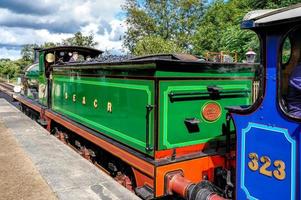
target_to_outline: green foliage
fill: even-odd
[[[299,3],[301,3],[301,1],[299,0],[248,0],[249,5],[254,9],[270,9],[284,7]]]
[[[284,64],[288,62],[290,57],[291,57],[291,46],[290,39],[288,38],[286,38],[283,45],[282,52],[282,63]]]
[[[249,48],[256,50],[260,49],[259,48],[259,42],[257,38],[256,34],[250,31],[240,30],[240,23],[243,17],[248,11],[253,9],[248,7],[248,3],[245,1],[232,0],[225,2],[220,0],[213,3],[208,9],[202,21],[201,25],[197,31],[194,38],[195,40],[194,53],[199,54],[203,54],[209,51],[216,51],[214,52],[224,51],[237,52],[239,56],[238,57],[240,61],[244,59],[244,55]]]
[[[10,78],[16,77],[20,72],[21,71],[21,67],[15,62],[10,60],[4,59],[6,60],[3,60],[1,58],[0,63],[0,72],[1,76],[6,78],[8,76]]]
[[[240,28],[240,24],[243,18],[246,13],[252,10],[259,9],[265,9],[278,8],[291,5],[300,2],[300,0],[263,0],[231,0],[227,1],[217,0],[209,7],[202,21],[201,25],[197,31],[194,38],[195,42],[194,53],[199,54],[203,54],[208,51],[224,51],[237,52],[238,54],[239,61],[241,61],[245,58],[245,54],[248,49],[251,48],[259,55],[259,41],[256,34],[251,31],[241,30]]]
[[[191,51],[192,38],[196,29],[199,25],[205,9],[205,3],[201,0],[171,0],[149,1],[127,0],[123,7],[127,14],[126,22],[127,22],[129,28],[124,39],[124,46],[128,48],[132,52],[134,52],[135,47],[138,43],[141,40],[151,36],[158,37],[168,41],[173,41],[178,47],[187,51]],[[160,48],[155,51],[160,53]],[[158,41],[156,40],[148,40],[151,41]],[[165,43],[169,45],[169,42]]]
[[[15,78],[20,75],[21,71],[26,67],[32,63],[33,62],[29,60],[25,60],[21,58],[22,59],[15,60],[13,61],[9,59],[0,59],[0,77],[4,77],[5,78],[9,77],[10,79]]]
[[[13,62],[20,67],[21,71],[22,70],[29,65],[33,64],[32,63],[32,61],[28,61],[23,59],[20,59],[16,60],[11,62]]]
[[[250,31],[242,30],[237,26],[227,27],[221,38],[221,48],[219,48],[223,51],[237,52],[238,54],[239,61],[241,61],[245,58],[245,54],[247,50],[251,48],[252,49],[258,54],[259,54],[259,41],[256,34]]]
[[[126,21],[129,27],[125,37],[124,44],[132,53],[140,55],[150,53],[160,53],[169,48],[170,43],[174,44],[181,50],[199,55],[204,55],[207,51],[216,52],[223,51],[238,52],[239,61],[244,60],[246,51],[251,48],[259,55],[259,41],[255,33],[240,29],[240,24],[245,14],[251,10],[260,9],[270,9],[283,7],[301,2],[301,0],[230,0],[226,1],[222,0],[217,0],[208,5],[204,1],[194,0],[167,0],[149,1],[127,0],[123,8],[127,12],[127,17]],[[163,48],[166,44],[167,48]]]
[[[179,53],[185,51],[179,47],[175,42],[166,40],[158,36],[147,36],[138,41],[137,43],[133,50],[133,54],[137,56],[139,56],[149,54],[168,53]]]
[[[80,46],[89,47],[93,47],[98,44],[94,40],[94,35],[92,34],[88,36],[84,36],[81,32],[78,32],[74,34],[74,36],[63,40],[62,43],[62,45]]]
[[[39,48],[43,48],[41,49],[46,48],[50,48],[55,47],[61,45],[60,43],[46,42],[45,43],[39,46]]]
[[[39,46],[36,44],[26,44],[25,46],[24,44],[21,50],[21,55],[23,60],[26,61],[33,61],[34,55],[34,48],[38,48]]]

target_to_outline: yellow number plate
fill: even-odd
[[[254,172],[259,170],[259,173],[266,176],[275,178],[278,180],[284,180],[286,176],[285,167],[285,163],[281,160],[277,160],[273,161],[273,169],[268,169],[272,164],[272,163],[271,159],[267,156],[262,156],[259,158],[258,154],[254,153],[249,153],[248,157],[249,159],[248,166],[251,171],[255,171]]]

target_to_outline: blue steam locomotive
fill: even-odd
[[[260,78],[259,97],[255,103],[249,107],[228,107],[229,113],[228,120],[233,119],[236,129],[236,199],[245,199],[254,200],[261,199],[265,200],[270,199],[277,199],[288,200],[301,199],[300,190],[300,148],[301,118],[290,113],[288,106],[289,88],[289,81],[295,68],[300,65],[301,59],[301,3],[290,7],[271,11],[254,11],[247,14],[242,23],[242,28],[253,30],[259,37],[261,45],[261,62],[262,74]],[[297,95],[295,101],[298,102]]]

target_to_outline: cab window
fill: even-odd
[[[301,61],[300,57],[301,53],[301,28],[296,28],[298,29],[291,30],[283,40],[281,47],[281,53],[279,61],[280,63],[279,84],[280,82],[280,95],[281,99],[280,100],[281,106],[286,113],[291,116],[296,118],[301,118]]]

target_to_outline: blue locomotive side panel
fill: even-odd
[[[238,141],[240,158],[241,158],[240,163],[241,166],[240,171],[237,171],[240,182],[240,191],[246,196],[239,195],[239,199],[248,199],[252,200],[261,199],[295,199],[295,188],[296,182],[295,178],[296,156],[296,143],[294,139],[292,139],[288,133],[287,129],[259,124],[250,122],[247,127],[243,129],[239,135]]]

